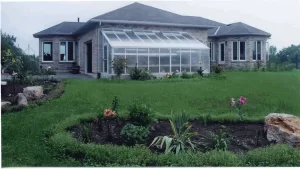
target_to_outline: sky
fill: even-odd
[[[227,24],[237,22],[242,22],[273,34],[269,40],[269,45],[275,45],[279,50],[292,44],[300,44],[300,0],[188,0],[186,1],[89,1],[91,2],[77,1],[72,2],[70,1],[60,2],[56,1],[48,2],[1,2],[1,28],[3,32],[13,35],[18,38],[16,44],[25,51],[29,44],[33,53],[38,54],[38,39],[33,37],[33,34],[65,21],[72,21],[76,22],[79,16],[81,22],[85,22],[94,17],[135,2],[138,2],[182,15],[198,16]]]

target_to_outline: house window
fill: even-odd
[[[214,55],[214,43],[213,42],[209,42],[210,48],[210,60],[213,61],[215,60]]]
[[[238,61],[238,60],[242,61],[245,60],[246,56],[246,45],[245,41],[235,41],[233,42],[232,53],[232,60],[234,61]]]
[[[72,41],[61,41],[60,44],[60,61],[66,61],[64,62],[72,61],[74,60],[75,50],[75,46],[74,48],[75,43]]]
[[[43,42],[43,61],[51,61],[53,60],[52,47],[52,42]]]
[[[253,60],[262,60],[262,42],[260,41],[254,41],[253,46]]]

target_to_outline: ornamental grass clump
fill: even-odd
[[[243,105],[245,105],[247,100],[245,97],[241,96],[240,97],[238,100],[238,102],[237,100],[236,102],[234,98],[231,98],[231,106],[236,109],[237,112],[240,118],[240,120],[244,120],[244,114],[242,110]]]

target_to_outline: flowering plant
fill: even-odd
[[[239,116],[240,116],[240,120],[243,120],[244,115],[242,111],[242,106],[246,104],[247,99],[245,97],[241,96],[240,97],[237,102],[236,100],[235,102],[235,99],[233,98],[231,98],[231,106],[236,109]]]
[[[119,57],[115,57],[112,62],[112,67],[114,70],[114,71],[120,80],[120,75],[124,73],[125,69],[126,66],[127,68],[127,58],[126,60],[124,56],[117,56]]]
[[[104,117],[113,117],[117,116],[117,113],[116,113],[110,109],[105,109],[104,112]]]

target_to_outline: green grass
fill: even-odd
[[[168,80],[140,82],[135,81],[111,82],[103,80],[99,81],[67,80],[67,86],[64,95],[58,99],[42,105],[33,109],[27,109],[20,112],[2,114],[2,166],[76,166],[81,165],[79,162],[71,159],[59,159],[53,158],[51,152],[46,145],[45,130],[47,130],[54,124],[60,123],[64,119],[74,115],[79,115],[93,113],[103,114],[103,108],[111,107],[111,103],[115,94],[120,100],[120,109],[121,115],[125,115],[127,106],[132,102],[137,101],[145,103],[155,110],[157,118],[169,118],[171,111],[175,112],[184,111],[194,118],[210,112],[214,120],[223,120],[236,121],[238,117],[230,106],[229,103],[231,97],[237,98],[241,95],[247,97],[247,104],[244,108],[247,120],[259,121],[263,121],[264,116],[271,112],[280,112],[292,114],[300,116],[300,106],[299,102],[300,98],[300,71],[295,71],[291,72],[226,72],[227,80],[221,80],[210,79]]]

